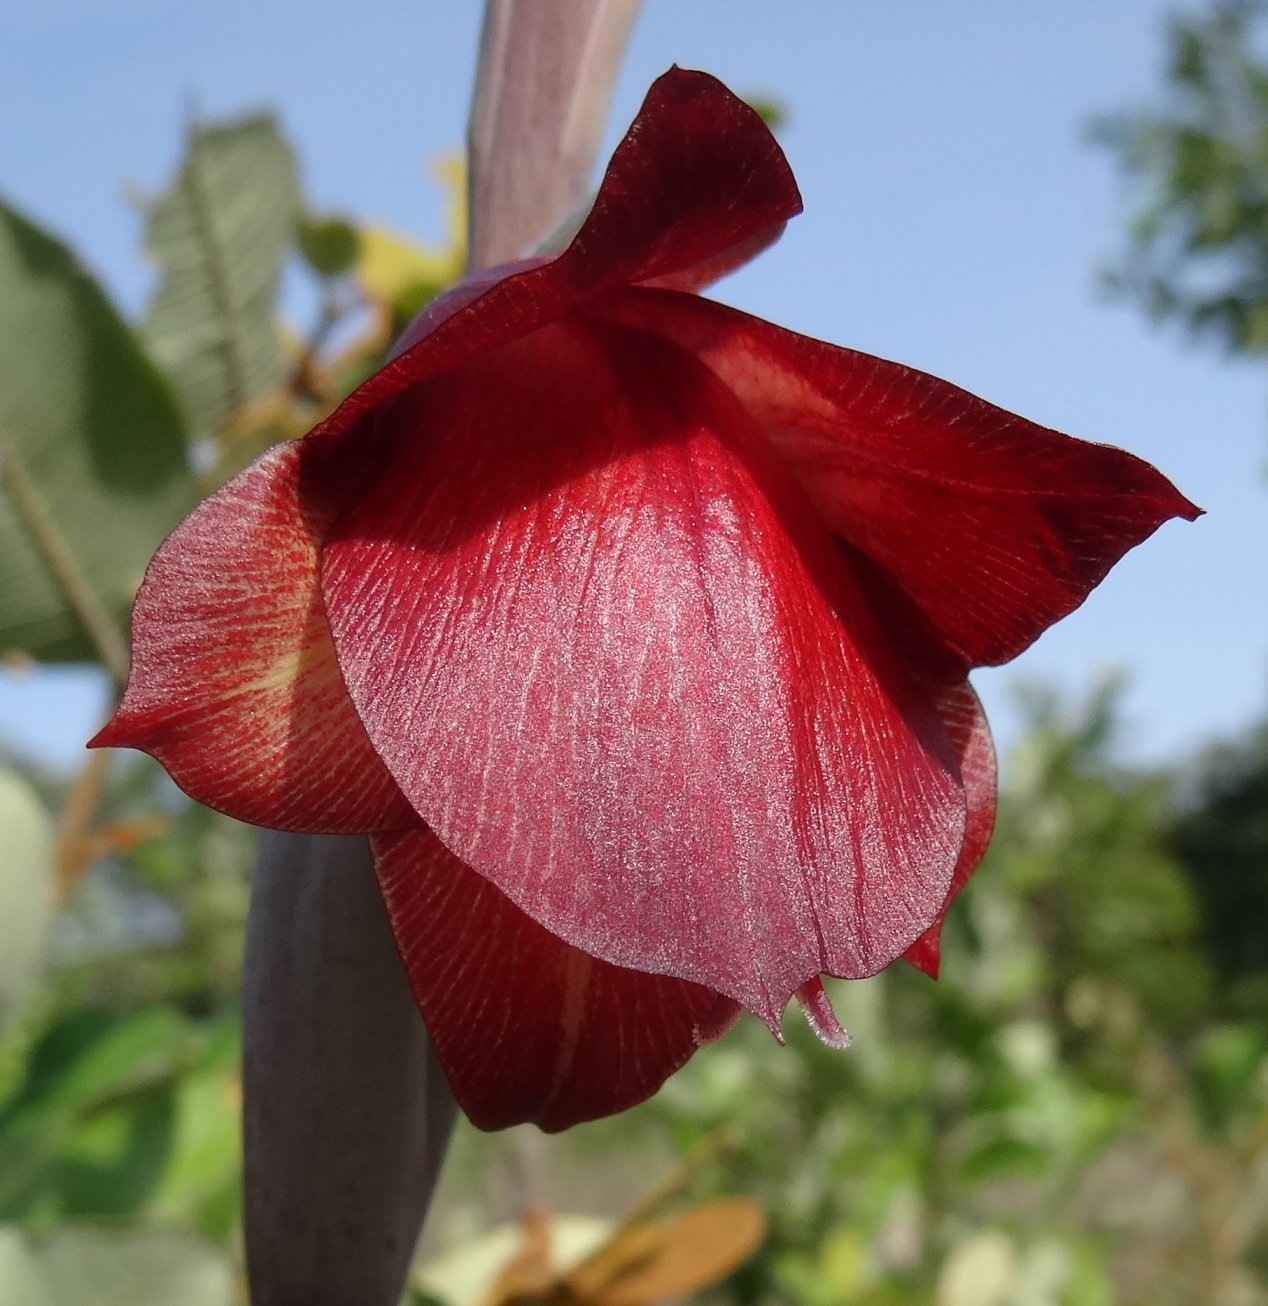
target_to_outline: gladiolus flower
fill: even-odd
[[[93,743],[148,750],[192,797],[255,825],[298,831],[369,834],[397,942],[422,1012],[461,1105],[484,1128],[530,1119],[553,1130],[639,1102],[745,1006],[773,1026],[794,993],[824,1037],[842,1041],[819,976],[866,977],[903,955],[933,973],[941,915],[986,848],[995,804],[993,749],[968,669],[1007,661],[1083,600],[1120,556],[1169,518],[1199,513],[1154,469],[1129,454],[1056,434],[910,368],[804,338],[694,293],[771,242],[801,204],[787,161],[758,116],[709,75],[675,69],[658,79],[612,160],[587,221],[565,252],[474,275],[421,314],[388,363],[306,439],[275,447],[191,514],[157,553],[135,605],[133,673],[117,716]]]

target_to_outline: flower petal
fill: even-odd
[[[841,1026],[820,978],[816,976],[800,987],[795,995],[815,1035],[827,1046],[840,1050],[849,1047],[852,1041],[848,1031]]]
[[[492,1130],[531,1120],[548,1132],[621,1111],[650,1096],[699,1046],[698,1028],[719,1003],[719,994],[690,982],[616,967],[571,947],[532,920],[493,885],[454,857],[428,829],[372,836],[376,867],[400,950],[417,1001],[457,1100],[476,1126]]]
[[[370,745],[343,686],[322,607],[315,536],[323,515],[314,494],[301,504],[302,441],[277,446],[203,503],[170,535],[152,560],[134,606],[132,671],[119,711],[89,746],[136,747],[156,757],[188,795],[244,821],[279,829],[340,833],[414,825],[418,820]]]
[[[613,964],[694,980],[742,1002],[773,1023],[793,990],[820,972],[857,977],[884,967],[929,927],[943,904],[963,838],[964,800],[954,753],[935,708],[891,653],[845,559],[731,394],[686,353],[647,333],[573,322],[558,324],[414,389],[381,411],[381,427],[400,433],[396,457],[331,535],[323,555],[327,609],[348,688],[375,746],[420,814],[450,848],[556,935]]]
[[[408,333],[411,344],[358,389],[317,431],[328,436],[347,431],[373,408],[409,386],[566,315],[592,296],[615,287],[648,281],[692,290],[736,267],[776,239],[786,221],[801,211],[801,199],[784,154],[757,114],[710,74],[674,67],[656,80],[611,160],[588,218],[567,250],[552,260],[535,259],[482,272],[436,303]]]
[[[1193,519],[1200,514],[1157,470],[1127,452],[1066,437],[1007,412],[937,378],[903,366],[797,335],[745,314],[696,297],[636,288],[613,294],[591,312],[663,334],[695,353],[737,394],[833,531],[885,567],[967,665],[994,665],[1015,657],[1052,623],[1078,606],[1118,559],[1172,516]]]
[[[933,978],[939,974],[941,933],[946,914],[955,898],[977,868],[986,852],[994,828],[997,802],[997,768],[994,748],[984,711],[974,689],[966,681],[934,693],[934,701],[956,748],[967,799],[967,816],[964,840],[944,905],[933,925],[903,953],[904,958]]]
[[[839,542],[873,610],[904,665],[930,695],[954,746],[965,788],[967,811],[965,838],[945,904],[934,925],[904,953],[904,958],[936,979],[939,970],[941,929],[948,908],[984,856],[994,827],[997,797],[997,767],[991,735],[982,705],[966,677],[964,662],[948,649],[926,617],[883,567],[846,542]]]

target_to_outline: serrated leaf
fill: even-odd
[[[183,428],[172,390],[91,276],[65,246],[0,201],[0,434],[14,456],[0,501],[0,653],[17,649],[43,659],[92,659],[100,655],[69,602],[65,587],[12,494],[12,472],[24,471],[32,493],[106,613],[123,631],[134,590],[154,549],[194,501],[193,481],[187,466]]]
[[[8,768],[0,768],[0,1030],[5,1028],[31,992],[37,978],[54,909],[54,866],[49,816],[29,783]]]
[[[174,380],[195,438],[215,438],[235,412],[280,384],[287,368],[276,317],[276,301],[283,262],[302,210],[295,158],[271,115],[261,114],[222,124],[193,127],[190,133],[185,157],[174,185],[147,209],[146,248],[161,268],[161,282],[143,322],[143,334],[153,353]]]

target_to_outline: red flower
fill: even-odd
[[[836,1029],[817,977],[871,975],[901,955],[935,971],[940,913],[984,852],[994,813],[994,756],[968,668],[1007,661],[1080,602],[1119,557],[1171,517],[1198,513],[1157,471],[1127,453],[1057,435],[918,371],[802,337],[690,293],[771,242],[801,203],[785,158],[756,115],[709,75],[675,69],[657,81],[611,163],[590,217],[565,253],[471,277],[413,323],[389,363],[307,439],[274,448],[194,512],[158,551],[136,603],[134,671],[117,717],[93,742],[148,750],[193,797],[254,824],[289,830],[369,833],[402,957],[459,1102],[485,1128],[531,1119],[552,1130],[641,1101],[744,1005],[772,1024],[797,990],[824,1034]]]

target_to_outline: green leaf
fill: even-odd
[[[756,92],[745,96],[745,101],[758,115],[771,132],[777,134],[787,124],[788,116],[787,104],[779,97],[767,92]]]
[[[149,1207],[150,1215],[164,1223],[184,1225],[217,1240],[225,1239],[241,1217],[241,1081],[240,1077],[241,1029],[236,1010],[222,1017],[213,1031],[198,1065],[182,1077],[177,1088],[175,1134],[162,1181]]]
[[[49,817],[35,792],[27,782],[8,768],[0,768],[0,905],[0,1029],[4,1029],[28,997],[37,978],[54,909],[54,871]]]
[[[5,492],[0,493],[0,652],[17,649],[48,660],[100,657],[68,590],[66,570],[76,573],[103,611],[101,616],[123,630],[132,596],[153,550],[195,500],[179,413],[169,386],[95,282],[67,247],[0,202],[0,437],[11,455],[3,469]],[[42,519],[65,554],[59,565],[34,518]],[[28,489],[24,500],[14,496],[19,479]]]
[[[295,159],[271,115],[258,115],[227,123],[192,128],[186,154],[174,185],[147,209],[146,247],[161,269],[162,279],[142,327],[154,355],[174,379],[194,437],[213,440],[236,411],[280,384],[286,370],[275,306],[282,264],[302,210]]]
[[[187,1021],[171,1006],[159,1006],[118,1019],[103,1017],[99,1023],[90,1019],[98,1013],[82,1010],[74,1012],[44,1040],[33,1059],[29,1089],[24,1098],[35,1099],[45,1111],[85,1108],[101,1099],[143,1087],[168,1074],[189,1046],[190,1034]]]
[[[33,1052],[25,1083],[0,1114],[0,1218],[24,1218],[40,1207],[73,1214],[108,1214],[135,1208],[146,1200],[161,1177],[172,1142],[174,1079],[197,1052],[195,1031],[173,1007],[157,1007],[120,1018],[92,1008],[73,1008],[45,1034]]]
[[[297,237],[300,250],[307,263],[319,276],[330,277],[351,270],[357,262],[360,250],[360,236],[358,230],[346,219],[337,216],[324,218],[302,218],[297,229]]]
[[[1047,1169],[1048,1159],[1043,1150],[1030,1143],[1019,1140],[1002,1138],[986,1143],[968,1155],[961,1164],[960,1171],[962,1177],[972,1184],[1007,1172],[1037,1177]]]
[[[69,1134],[60,1155],[47,1174],[48,1182],[39,1200],[40,1210],[55,1209],[61,1218],[125,1217],[138,1211],[151,1197],[165,1170],[172,1144],[175,1109],[173,1088],[168,1084],[137,1095],[82,1119]]]

